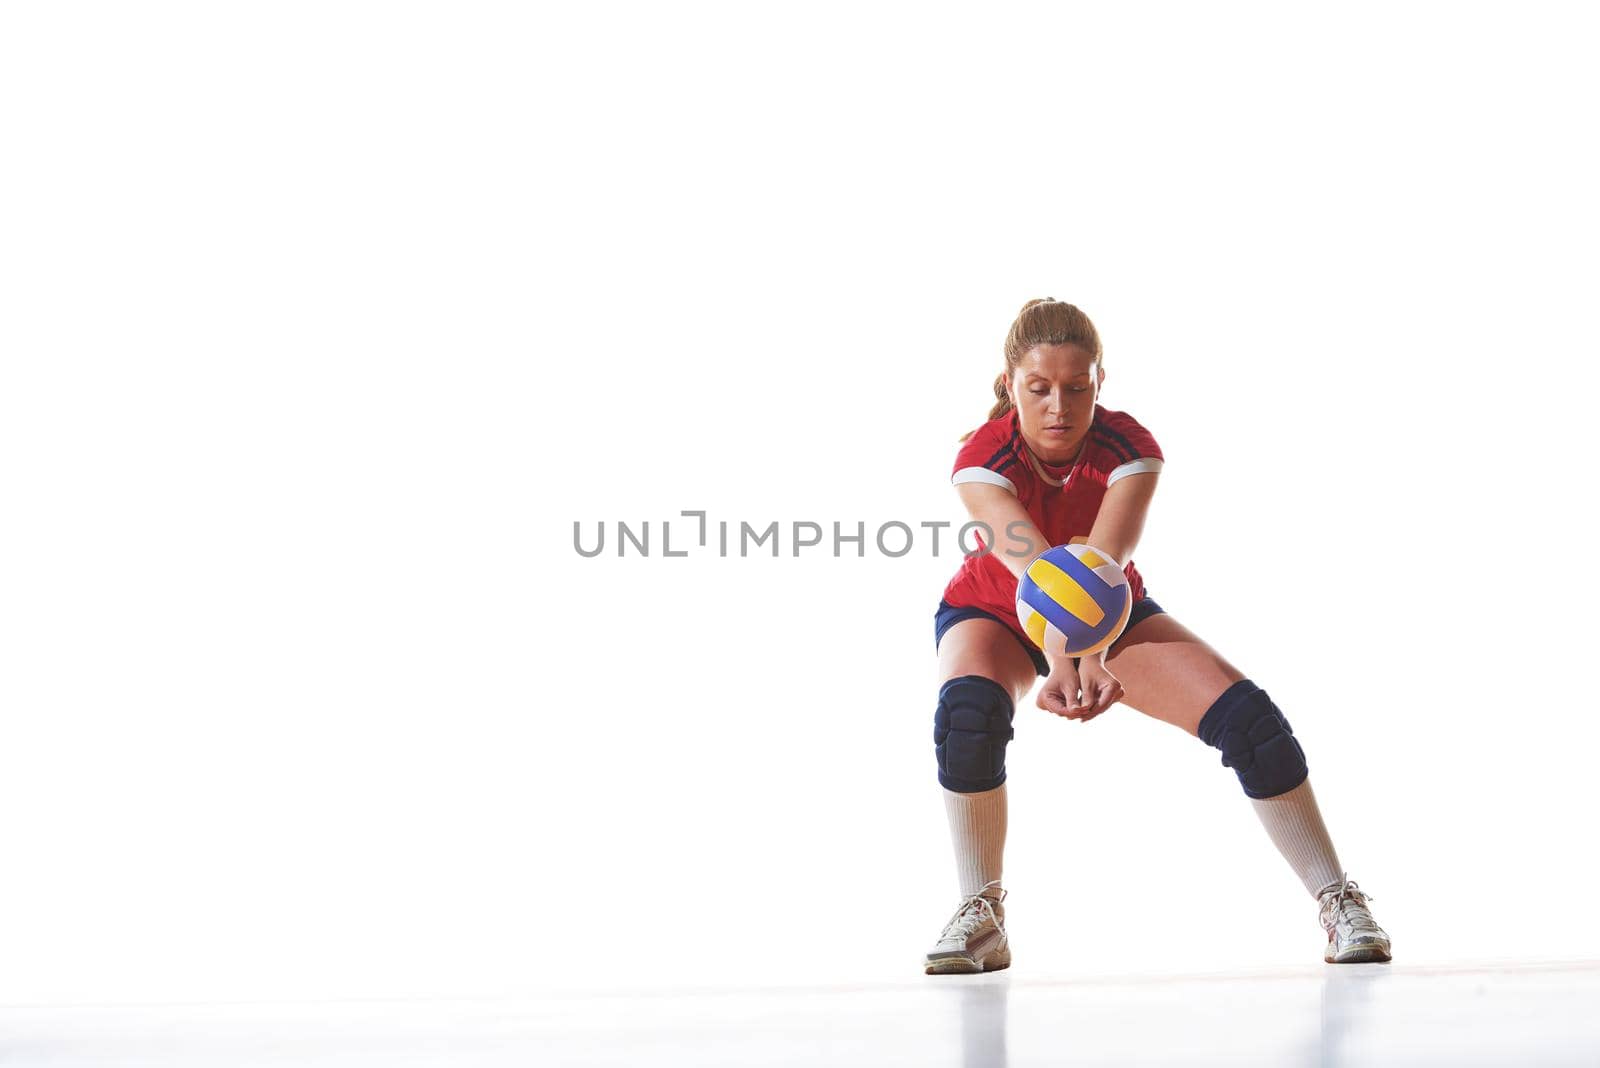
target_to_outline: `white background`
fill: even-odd
[[[1298,732],[1339,850],[1407,962],[1593,956],[1596,703],[1589,684],[1596,263],[1595,65],[1579,5],[1276,5],[814,6],[11,4],[0,22],[0,342],[0,716],[0,1001],[17,1002],[498,994],[548,990],[907,980],[958,900],[932,749],[934,608],[956,554],[802,556],[662,558],[661,521],[690,508],[733,523],[961,520],[948,475],[958,436],[983,420],[1006,326],[1025,299],[1050,295],[1086,309],[1106,345],[1103,404],[1139,417],[1168,455],[1138,562],[1153,596],[1269,690]],[[1086,725],[1051,718],[1028,702],[1011,748],[1010,922],[1018,965],[1039,976],[1274,967],[1320,960],[1315,910],[1213,750],[1122,707]],[[572,526],[652,524],[652,556],[580,558]]]

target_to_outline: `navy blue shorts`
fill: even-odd
[[[1002,623],[1011,634],[1016,637],[1030,657],[1039,675],[1046,677],[1049,673],[1049,663],[1042,650],[1017,634],[1004,620],[992,613],[976,607],[955,607],[941,600],[935,618],[935,637],[936,649],[944,633],[956,623],[973,618],[987,618]],[[1134,625],[1151,615],[1163,612],[1163,608],[1147,595],[1132,606],[1129,618],[1122,635],[1110,647],[1115,648]]]

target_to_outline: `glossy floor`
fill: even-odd
[[[932,977],[884,986],[614,993],[521,999],[0,1008],[0,1063],[39,1066],[357,1065],[464,1066],[872,1064],[979,1066],[1206,1063],[1235,1065],[1600,1064],[1600,961],[1436,967],[1378,965],[1332,966],[1273,974],[1046,980],[1004,972],[983,976]]]

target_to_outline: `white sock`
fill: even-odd
[[[1341,880],[1343,873],[1339,859],[1324,824],[1308,778],[1294,789],[1271,798],[1250,800],[1272,840],[1312,896],[1317,896],[1320,890]]]
[[[1000,880],[1007,825],[1006,783],[994,789],[976,793],[962,793],[943,788],[955,854],[960,893],[964,898],[977,894],[990,882]],[[989,887],[986,895],[998,899],[1000,887]]]

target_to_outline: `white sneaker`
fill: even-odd
[[[999,879],[986,883],[980,892],[965,899],[946,925],[935,947],[926,954],[925,974],[969,974],[1005,969],[1011,962],[1008,938],[1004,928],[1004,911],[1002,902],[1007,893],[999,888]],[[992,889],[997,895],[991,898],[983,895]]]
[[[1345,873],[1340,883],[1331,885],[1319,894],[1321,924],[1329,935],[1324,954],[1325,963],[1341,963],[1383,962],[1391,960],[1391,946],[1389,936],[1375,921],[1367,907],[1370,898]]]

